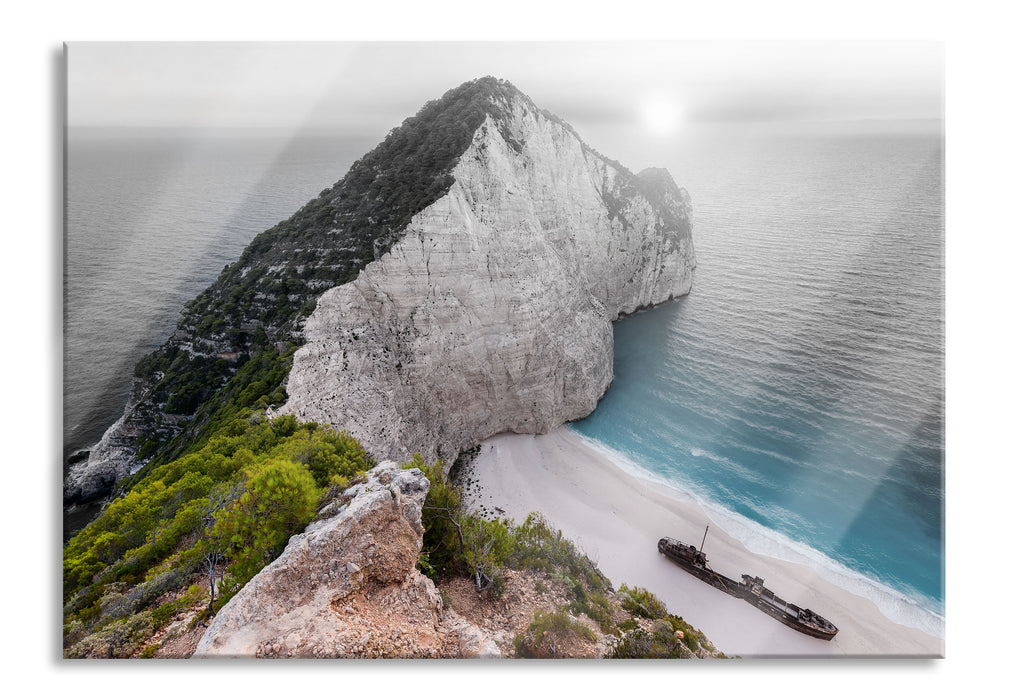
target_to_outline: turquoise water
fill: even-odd
[[[845,586],[871,595],[892,618],[940,634],[944,612],[943,489],[944,477],[943,150],[940,134],[763,137],[694,144],[669,167],[694,198],[698,270],[689,296],[616,323],[613,385],[590,418],[572,424],[576,431],[715,507],[743,542],[758,542],[766,552],[811,561]]]

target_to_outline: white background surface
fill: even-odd
[[[4,522],[3,631],[0,640],[6,687],[17,696],[64,694],[72,698],[214,696],[234,698],[332,695],[358,697],[650,697],[696,693],[708,697],[807,697],[810,682],[828,697],[947,697],[994,687],[1005,655],[996,635],[1005,613],[990,613],[977,579],[1005,581],[1006,566],[1000,560],[1006,457],[1000,450],[1005,428],[1004,299],[1006,102],[1002,69],[1006,63],[1001,21],[988,2],[837,2],[685,3],[634,1],[591,5],[540,1],[385,3],[287,2],[66,2],[44,1],[6,5],[0,43],[2,79],[4,240],[3,411]],[[947,41],[947,659],[939,661],[805,661],[696,664],[644,663],[365,663],[331,662],[210,664],[63,662],[60,647],[59,446],[61,406],[62,95],[61,42],[76,40],[460,40],[677,38],[934,39]]]

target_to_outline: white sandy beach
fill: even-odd
[[[637,479],[583,441],[575,432],[564,426],[544,436],[501,434],[483,442],[480,454],[470,469],[474,484],[467,489],[467,507],[487,506],[493,516],[503,511],[506,516],[520,521],[532,512],[540,512],[596,562],[616,588],[622,583],[646,588],[661,597],[668,609],[699,629],[725,654],[742,656],[860,656],[943,657],[945,640],[889,620],[872,601],[841,589],[806,566],[751,553],[739,541],[726,534],[698,504],[656,483]],[[767,587],[787,600],[809,607],[833,622],[840,630],[830,642],[808,637],[781,624],[740,599],[734,599],[687,574],[657,552],[656,541],[666,535],[698,545],[707,524],[711,525],[704,548],[712,568],[737,579],[742,572],[764,577]]]

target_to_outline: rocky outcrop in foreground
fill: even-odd
[[[421,511],[430,484],[419,469],[402,470],[395,463],[385,462],[367,473],[367,480],[344,493],[351,499],[336,515],[312,523],[304,533],[292,537],[283,553],[248,583],[215,617],[193,656],[290,656],[325,657],[370,656],[432,657],[439,648],[438,626],[442,603],[434,584],[415,569],[422,543]],[[361,625],[361,617],[374,618],[374,624]]]
[[[566,609],[570,601],[565,581],[537,571],[505,571],[506,591],[498,600],[477,590],[470,579],[454,578],[444,582],[441,589],[416,569],[422,541],[421,511],[430,484],[419,469],[403,470],[394,462],[385,462],[368,472],[365,481],[345,491],[341,499],[326,507],[304,533],[293,537],[280,557],[262,570],[219,612],[195,647],[194,657],[494,658],[516,656],[516,636],[524,633],[537,612]],[[603,658],[618,643],[621,632],[605,633],[588,616],[559,613],[569,617],[572,627],[595,631],[583,634],[563,633],[552,642],[551,656],[575,658]],[[184,649],[187,632],[181,631],[171,638],[158,639],[164,647],[159,656],[189,656]],[[606,595],[614,624],[627,623],[633,616],[621,609],[619,594]],[[655,620],[635,619],[635,625],[652,630]],[[709,656],[718,653],[703,649],[698,655]],[[684,656],[694,656],[684,648]]]
[[[695,266],[688,197],[665,170],[652,168],[636,176],[587,147],[567,124],[538,109],[527,97],[504,82],[486,98],[486,115],[450,174],[454,182],[442,197],[411,218],[401,238],[382,258],[368,265],[354,281],[325,292],[304,327],[308,343],[296,353],[287,388],[289,400],[283,410],[302,418],[343,427],[379,458],[405,459],[417,452],[451,462],[459,452],[499,432],[541,433],[591,413],[612,380],[612,322],[621,316],[689,292]]]
[[[421,511],[430,484],[419,469],[403,470],[394,462],[385,462],[367,473],[367,480],[349,489],[302,534],[292,537],[281,556],[261,571],[216,616],[194,651],[193,657],[363,657],[367,658],[500,657],[500,650],[487,633],[444,608],[442,598],[433,582],[416,569],[422,543]]]

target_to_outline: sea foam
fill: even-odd
[[[582,443],[600,454],[627,474],[645,483],[663,488],[663,492],[678,500],[693,502],[708,515],[711,521],[740,543],[752,554],[774,558],[811,569],[822,578],[857,596],[871,600],[889,620],[941,638],[945,638],[945,617],[929,607],[929,601],[913,599],[913,593],[904,593],[855,571],[807,545],[793,540],[695,493],[673,479],[656,473],[642,466],[629,457],[597,440],[572,430]]]

